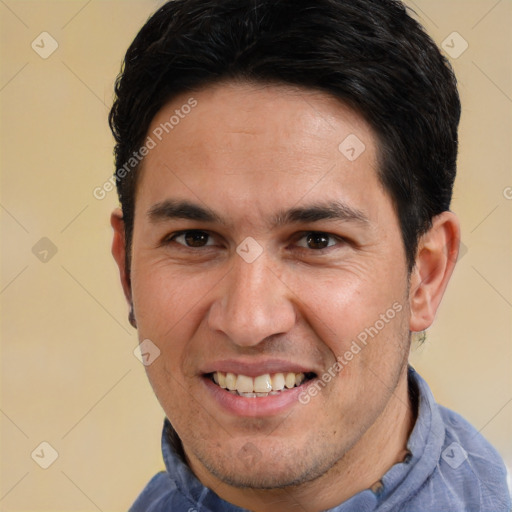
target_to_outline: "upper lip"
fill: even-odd
[[[307,367],[302,364],[292,362],[284,360],[274,359],[268,359],[256,361],[253,360],[249,361],[230,359],[226,359],[208,363],[201,371],[202,374],[209,374],[215,372],[231,373],[239,375],[245,375],[249,377],[255,377],[266,374],[287,373],[318,373],[311,367]]]

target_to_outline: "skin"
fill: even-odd
[[[113,211],[111,221],[114,229],[113,252],[128,302],[133,304],[140,340],[150,339],[162,353],[146,370],[156,395],[182,441],[188,463],[200,481],[228,501],[255,511],[322,510],[333,507],[375,483],[395,463],[401,461],[416,417],[408,397],[407,368],[411,331],[422,331],[431,324],[456,261],[460,230],[456,216],[447,211],[434,219],[432,229],[420,239],[415,268],[409,275],[398,221],[391,199],[377,177],[377,139],[362,117],[327,94],[288,86],[224,83],[172,99],[154,118],[148,135],[193,96],[198,104],[145,158],[137,187],[131,270],[125,268],[124,226],[120,210]],[[297,400],[276,414],[259,414],[258,409],[234,415],[213,398],[205,383],[204,371],[221,360],[264,367],[278,360],[301,365],[320,377],[337,362],[364,329],[374,325],[395,303],[402,308],[305,406]],[[367,220],[350,218],[290,221],[284,214],[288,210],[335,202],[356,211]],[[152,208],[166,201],[186,201],[215,213],[219,219],[210,221],[148,215]],[[337,147],[351,133],[364,142],[366,150],[352,162]],[[235,250],[246,237],[255,238],[263,252],[249,264]],[[208,233],[199,237],[206,246],[187,247],[186,229]],[[328,234],[326,248],[307,235],[313,232]]]

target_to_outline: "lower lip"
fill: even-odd
[[[234,415],[248,417],[274,416],[284,412],[295,405],[302,405],[299,401],[299,396],[313,380],[308,381],[300,386],[279,393],[275,395],[271,395],[264,397],[245,397],[235,394],[217,385],[209,377],[204,377],[203,380],[208,390],[213,396],[214,400],[225,410]]]

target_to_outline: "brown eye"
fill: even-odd
[[[322,249],[328,247],[329,243],[329,237],[322,233],[312,233],[308,235],[306,240],[307,246],[311,249]]]
[[[201,231],[189,231],[176,235],[171,240],[182,245],[193,248],[197,248],[204,247],[210,245],[214,245],[209,234],[205,232]]]
[[[303,236],[300,240],[298,245],[302,247],[314,250],[319,250],[324,249],[330,246],[335,245],[335,240],[333,236],[325,233],[319,232],[312,232]]]

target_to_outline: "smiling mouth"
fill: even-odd
[[[260,375],[254,378],[244,375],[231,373],[216,372],[205,375],[218,386],[235,395],[249,398],[273,396],[289,391],[294,388],[302,385],[308,381],[316,377],[316,373],[295,373],[291,372],[285,373],[266,374]]]

